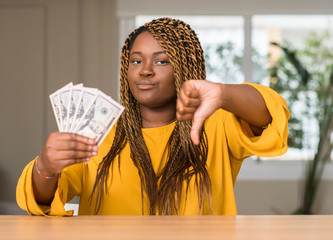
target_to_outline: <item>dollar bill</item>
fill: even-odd
[[[50,96],[51,103],[56,119],[57,124],[59,131],[62,131],[63,129],[63,119],[67,118],[63,115],[63,99],[61,99],[61,97],[59,93],[65,89],[68,89],[72,87],[73,83],[71,82],[70,82],[63,87],[52,94]],[[66,112],[65,114],[67,114]]]
[[[67,124],[68,120],[67,115],[68,117],[68,112],[71,95],[72,90],[70,87],[69,89],[65,89],[59,92],[59,96],[61,108],[60,107],[61,113],[62,128],[61,131],[65,132],[67,128]]]
[[[76,133],[82,121],[90,107],[94,102],[97,97],[98,91],[97,89],[93,88],[84,88],[83,91],[81,99],[78,105],[76,114],[75,118],[72,123],[72,125],[70,131]]]
[[[107,125],[106,129],[107,129],[103,135],[96,141],[99,146],[102,142],[103,142],[105,138],[108,134],[109,132],[115,124],[123,112],[124,111],[124,107],[120,104],[114,100],[110,97],[108,95],[108,99],[109,101],[112,105],[114,109],[113,115],[108,124]]]
[[[79,84],[74,86],[73,85],[72,89],[70,101],[69,106],[67,120],[67,126],[66,131],[69,132],[70,132],[72,127],[75,120],[75,115],[76,117],[78,107],[83,95],[83,84]]]
[[[56,121],[58,129],[60,130],[61,128],[60,110],[60,101],[58,91],[56,91],[49,96],[50,100],[52,106]]]
[[[124,107],[110,98],[110,97],[103,93],[104,92],[99,91],[95,100],[93,104],[89,108],[76,131],[76,133],[96,139],[96,144],[100,144],[104,139],[107,134],[113,126],[117,120],[124,109]]]

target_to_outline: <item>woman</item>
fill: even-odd
[[[196,35],[189,25],[179,20],[167,18],[154,20],[135,30],[127,39],[122,50],[120,87],[121,103],[125,108],[123,114],[98,149],[93,140],[86,137],[70,133],[51,133],[45,145],[43,152],[25,168],[17,186],[17,201],[21,208],[34,215],[72,215],[72,211],[64,211],[64,204],[75,196],[80,196],[79,214],[165,214],[237,214],[233,188],[243,159],[251,155],[268,156],[276,156],[284,153],[287,149],[287,123],[289,116],[285,101],[276,93],[267,87],[251,84],[222,84],[205,81],[205,65],[202,48]]]

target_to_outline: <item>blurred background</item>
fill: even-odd
[[[39,154],[50,132],[57,130],[48,95],[70,82],[81,83],[88,87],[97,87],[118,101],[120,51],[125,39],[133,29],[154,18],[165,16],[177,18],[185,21],[196,31],[205,51],[207,72],[207,79],[214,82],[231,83],[253,82],[272,87],[286,99],[292,115],[289,124],[289,151],[281,157],[269,159],[254,157],[245,160],[235,186],[238,214],[333,214],[333,166],[332,162],[333,128],[332,110],[333,106],[333,0],[283,0],[277,1],[265,0],[211,0],[203,1],[195,0],[169,1],[147,0],[140,1],[122,0],[0,0],[0,206],[0,214],[24,214],[16,204],[15,197],[16,183],[25,165]]]

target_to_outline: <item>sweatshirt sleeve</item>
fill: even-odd
[[[63,171],[61,175],[58,179],[58,185],[52,202],[49,206],[43,205],[37,203],[34,195],[32,183],[32,176],[35,160],[33,160],[25,167],[18,181],[16,192],[16,197],[17,203],[21,209],[27,211],[31,215],[58,216],[72,216],[74,211],[72,210],[66,211],[64,207],[65,203],[71,200],[74,196],[79,194],[81,186],[81,181],[76,181],[77,184],[75,186],[69,184],[69,176],[76,178],[80,178],[80,174],[71,171],[74,169],[66,169],[66,171]]]
[[[285,101],[278,93],[268,87],[255,84],[245,83],[257,89],[264,99],[266,106],[272,117],[271,123],[265,128],[260,136],[254,136],[248,124],[244,121],[240,121],[238,117],[230,113],[229,112],[225,118],[225,128],[227,136],[229,149],[232,155],[237,159],[243,159],[251,155],[255,155],[263,157],[270,157],[282,155],[287,151],[288,125],[288,121],[290,114]]]

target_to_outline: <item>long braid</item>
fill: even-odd
[[[137,168],[141,183],[141,194],[143,203],[143,190],[146,193],[149,200],[149,214],[156,215],[155,208],[157,206],[159,210],[159,214],[179,214],[179,207],[182,194],[183,184],[186,188],[186,197],[190,181],[193,176],[198,195],[199,209],[199,213],[203,213],[204,202],[206,197],[210,206],[211,184],[210,180],[206,167],[208,144],[206,134],[204,128],[201,132],[200,144],[197,146],[193,144],[190,137],[191,121],[177,122],[173,132],[170,137],[168,144],[168,159],[165,166],[157,177],[154,171],[148,150],[141,131],[141,116],[139,110],[139,106],[130,91],[127,76],[129,61],[129,54],[132,46],[137,36],[144,31],[149,31],[165,50],[174,69],[174,75],[177,94],[178,94],[184,81],[191,79],[205,79],[206,75],[205,70],[205,63],[201,46],[195,33],[189,25],[179,20],[167,18],[161,18],[146,24],[133,32],[127,39],[122,50],[120,76],[120,87],[121,103],[125,108],[124,112],[118,121],[114,140],[109,152],[103,159],[99,166],[91,198],[98,187],[97,206],[94,213],[97,213],[101,205],[103,193],[107,191],[106,183],[109,172],[117,155],[119,160],[119,154],[127,142],[129,143],[132,161]],[[143,212],[144,206],[141,207]]]
[[[206,167],[207,153],[208,145],[206,136],[203,130],[199,147],[193,144],[190,137],[191,121],[177,122],[174,132],[170,138],[169,151],[169,158],[161,174],[158,201],[160,207],[159,214],[171,214],[174,212],[178,213],[180,198],[182,195],[182,188],[184,180],[188,184],[193,175],[195,175],[195,184],[198,191],[199,211],[203,213],[203,204],[205,196],[210,200],[210,181]],[[184,81],[190,79],[205,79],[205,73],[203,52],[195,32],[191,29],[189,25],[181,21],[165,18],[163,20],[147,23],[145,26],[159,42],[166,51],[170,60],[174,67],[176,88],[178,93]],[[182,66],[181,71],[177,71],[177,66]],[[169,24],[176,28],[167,27]]]
[[[120,76],[121,74],[121,79],[125,79],[125,81],[121,80],[120,91],[121,98],[120,103],[126,108],[118,121],[115,135],[113,143],[109,152],[103,159],[103,160],[99,165],[95,182],[91,198],[96,190],[98,184],[97,203],[95,210],[95,214],[99,211],[103,194],[107,189],[106,183],[110,167],[113,163],[115,158],[115,153],[119,154],[119,153],[124,147],[126,142],[129,143],[131,151],[131,157],[135,166],[138,168],[138,172],[141,182],[141,189],[142,203],[143,201],[143,190],[146,190],[148,196],[156,196],[157,192],[157,185],[156,176],[150,160],[149,152],[144,142],[141,130],[141,116],[139,112],[139,107],[130,91],[129,85],[127,81],[127,77],[129,58],[129,50],[136,37],[143,29],[133,32],[126,41],[122,50]],[[150,214],[155,214],[154,202],[150,200],[150,206],[149,208]],[[114,148],[121,145],[120,149]],[[147,155],[149,159],[147,161]]]

